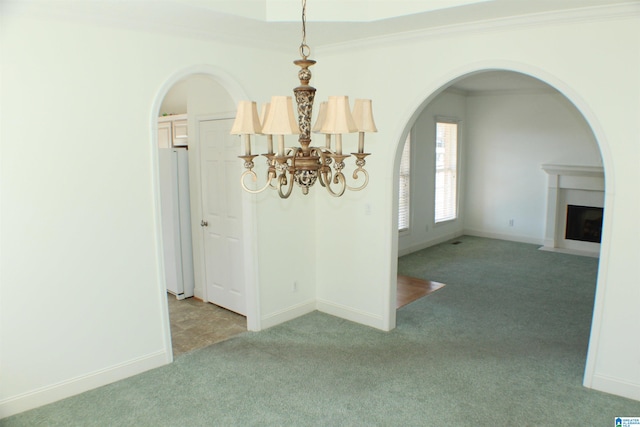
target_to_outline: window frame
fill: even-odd
[[[411,226],[413,222],[412,205],[411,201],[413,196],[413,187],[411,183],[414,167],[414,155],[412,154],[414,149],[414,130],[412,128],[407,135],[403,144],[403,152],[401,156],[399,168],[398,189],[398,214],[397,231],[402,235],[410,234]],[[409,163],[408,167],[409,171],[407,175],[409,181],[407,199],[406,219],[407,227],[405,228],[400,228],[400,200],[401,196],[400,191],[400,187],[402,176],[402,160],[404,156],[404,149],[408,146],[409,152]]]
[[[436,227],[458,220],[460,217],[460,162],[461,155],[460,130],[460,124],[461,120],[453,117],[435,116],[434,137],[434,172],[433,177],[434,181],[433,208],[433,225]],[[439,123],[452,125],[456,125],[456,150],[455,157],[454,180],[455,189],[453,215],[442,219],[436,218],[437,210],[437,190],[436,185],[438,172],[437,159],[437,149],[438,127]]]

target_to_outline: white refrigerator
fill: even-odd
[[[167,291],[173,294],[180,300],[194,295],[194,273],[191,232],[189,186],[188,152],[186,148],[171,147],[173,148],[159,148],[160,189],[161,193],[161,213],[163,237],[164,262],[167,287]]]

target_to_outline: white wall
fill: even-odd
[[[398,252],[400,256],[452,238],[462,234],[465,209],[463,197],[465,193],[464,182],[466,167],[462,157],[466,150],[467,130],[466,121],[467,111],[465,94],[445,90],[436,97],[420,114],[413,126],[412,137],[413,141],[411,154],[412,162],[410,188],[410,209],[411,213],[409,230],[399,233]],[[436,117],[444,117],[459,120],[458,138],[460,162],[458,166],[459,192],[459,214],[457,219],[436,224],[434,221],[435,195],[434,179],[435,173],[435,151]]]
[[[468,108],[466,166],[465,218],[464,225],[465,233],[475,235],[542,244],[544,239],[547,195],[547,175],[541,168],[542,164],[555,164],[603,166],[598,146],[588,125],[575,108],[565,97],[553,91],[517,92],[504,91],[492,93],[478,93],[468,97]],[[513,219],[513,226],[508,225]]]

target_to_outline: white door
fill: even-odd
[[[243,264],[244,254],[242,228],[241,190],[239,179],[241,173],[242,162],[237,156],[241,153],[238,138],[229,134],[233,123],[232,118],[222,120],[208,120],[199,122],[203,219],[202,228],[204,236],[206,294],[208,301],[246,316],[245,280]]]

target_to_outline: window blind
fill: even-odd
[[[399,231],[407,230],[409,228],[410,208],[410,165],[411,161],[410,146],[410,134],[404,144],[400,165],[399,178],[399,214],[398,216],[399,220],[398,227]]]
[[[457,218],[457,135],[458,126],[457,123],[436,122],[436,162],[435,185],[435,206],[434,219],[436,223],[451,220]]]

